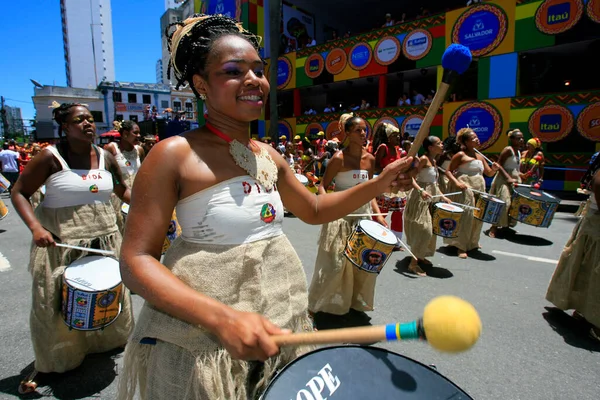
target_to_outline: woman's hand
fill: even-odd
[[[45,247],[54,246],[55,242],[53,237],[51,233],[42,227],[37,228],[32,231],[33,239],[34,243],[39,247]]]
[[[496,162],[493,162],[491,166],[491,169],[495,172],[496,172],[500,169],[500,165]]]
[[[511,178],[507,180],[508,185],[509,184],[513,184],[511,185],[517,184],[517,181],[515,179]]]
[[[410,189],[412,182],[412,177],[409,172],[411,169],[413,161],[413,157],[406,157],[395,161],[387,165],[378,176],[376,179],[381,183],[381,193],[386,192],[389,187],[396,187],[403,191],[407,191]]]
[[[377,222],[387,228],[389,227],[385,219],[385,217],[380,215],[376,217],[376,222]]]
[[[270,336],[292,333],[288,330],[283,330],[278,327],[259,314],[246,312],[242,312],[231,309],[223,320],[214,331],[225,348],[231,355],[234,359],[247,360],[256,360],[265,361],[279,352],[279,348]]]
[[[457,182],[457,186],[461,191],[465,191],[464,190],[468,189],[468,185],[464,184],[466,183],[459,181]]]
[[[420,193],[423,200],[428,200],[432,198],[432,197],[428,192],[424,190],[420,190]]]
[[[453,201],[448,198],[444,196],[442,196],[441,198],[441,202],[442,201],[446,203],[451,204],[452,202]]]

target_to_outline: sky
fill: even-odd
[[[34,79],[44,85],[66,86],[66,79],[59,0],[31,0],[20,2],[13,0],[0,0],[0,37],[2,37],[2,55],[0,59],[0,95],[5,97],[6,105],[21,108],[23,120],[33,119],[35,114],[32,98],[34,91],[30,79]],[[161,56],[160,18],[164,11],[164,0],[111,0],[116,80],[152,83],[156,82],[156,62]]]

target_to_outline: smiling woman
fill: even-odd
[[[197,15],[172,26],[168,34],[171,57],[169,72],[173,72],[178,86],[188,83],[196,95],[205,99],[208,116],[206,126],[159,142],[148,155],[136,177],[123,248],[121,268],[124,283],[146,300],[135,329],[127,346],[119,390],[120,399],[133,399],[138,388],[143,399],[248,399],[262,389],[274,372],[308,349],[300,347],[280,349],[270,336],[285,333],[281,328],[309,331],[313,328],[307,312],[306,278],[298,257],[282,230],[284,207],[305,222],[319,224],[339,218],[367,203],[396,180],[400,172],[409,168],[411,160],[391,164],[374,180],[343,192],[318,196],[309,192],[298,180],[282,156],[270,146],[250,139],[250,123],[261,116],[270,86],[264,74],[264,64],[258,53],[259,38],[244,29],[234,20],[218,15]],[[164,265],[159,262],[164,234],[175,207],[183,232],[164,255]],[[182,390],[174,395],[173,388]]]

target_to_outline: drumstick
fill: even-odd
[[[349,214],[346,216],[351,217],[365,217],[382,216],[386,216],[389,214],[387,213],[378,213],[370,214],[366,213],[364,214]]]
[[[482,153],[479,150],[475,149],[474,150],[475,152],[480,155],[491,165],[494,163]]]
[[[399,239],[398,240],[398,241],[407,251],[414,259],[418,261],[418,258],[410,251],[408,247],[404,242]]]
[[[532,185],[523,184],[515,183],[514,186],[523,187],[530,187],[531,189]]]
[[[442,57],[442,65],[444,69],[441,83],[430,105],[429,105],[425,116],[414,140],[411,148],[408,152],[408,156],[414,157],[418,152],[424,140],[429,134],[430,127],[441,106],[445,99],[451,85],[456,78],[467,70],[472,60],[472,56],[468,47],[458,44],[451,44],[445,51]]]
[[[471,206],[459,203],[453,202],[449,203],[451,204],[462,207],[472,209],[477,210],[479,211],[480,209],[476,207]]]
[[[55,241],[55,245],[58,247],[69,248],[77,250],[80,250],[88,252],[96,253],[104,255],[115,255],[114,251],[105,250],[90,248],[83,247],[72,245],[65,244],[61,243],[56,243]]]
[[[442,172],[444,173],[447,171],[445,169],[439,166],[436,167]]]
[[[450,196],[460,194],[462,194],[462,191],[458,192],[454,192],[445,194],[436,195],[430,197],[432,198],[446,196]]]
[[[490,195],[486,192],[479,191],[471,188],[470,188],[471,191],[474,192],[481,194]]]
[[[473,306],[466,301],[454,296],[440,296],[430,301],[425,308],[422,317],[417,320],[406,323],[324,330],[312,332],[271,336],[276,344],[281,346],[313,344],[352,343],[370,343],[382,341],[422,339],[427,341],[435,349],[446,352],[460,352],[470,349],[477,341],[481,332],[481,321],[477,312]]]

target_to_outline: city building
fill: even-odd
[[[156,83],[162,84],[163,82],[164,84],[163,75],[163,64],[162,59],[158,59],[156,63]]]
[[[169,55],[166,32],[169,25],[178,21],[182,21],[195,13],[194,8],[194,0],[187,0],[183,1],[179,1],[179,6],[176,8],[167,8],[165,12],[160,19],[161,54],[162,68],[162,79],[161,83],[168,84],[175,84],[174,79],[170,79],[167,77],[167,73],[169,62]]]
[[[8,131],[12,134],[17,134],[22,135],[25,131],[24,121],[23,121],[21,112],[21,108],[17,107],[12,107],[5,104],[4,110],[6,111],[6,115]]]
[[[172,86],[171,96],[171,100],[172,108],[174,112],[178,112],[185,111],[185,119],[192,121],[196,121],[198,116],[197,113],[197,100],[195,95],[190,88],[186,85],[185,87],[181,87],[180,90],[175,90],[175,86]]]
[[[183,2],[183,0],[165,0],[165,10],[178,8]]]
[[[36,112],[36,134],[37,140],[49,140],[58,138],[58,125],[53,121],[52,108],[53,102],[62,103],[79,103],[87,105],[95,119],[97,130],[99,133],[107,130],[110,125],[105,112],[104,97],[100,92],[95,89],[89,89],[66,87],[52,86],[34,87],[34,96],[32,97]]]
[[[68,87],[95,89],[103,79],[113,81],[115,77],[111,7],[110,0],[61,0],[60,5],[62,21],[63,40],[67,83]]]
[[[108,121],[123,120],[142,121],[148,117],[148,111],[155,107],[159,117],[166,117],[165,110],[172,107],[171,102],[171,89],[168,85],[151,83],[142,83],[113,81],[103,81],[98,87],[99,92],[103,100],[103,108],[104,114],[108,116]]]

